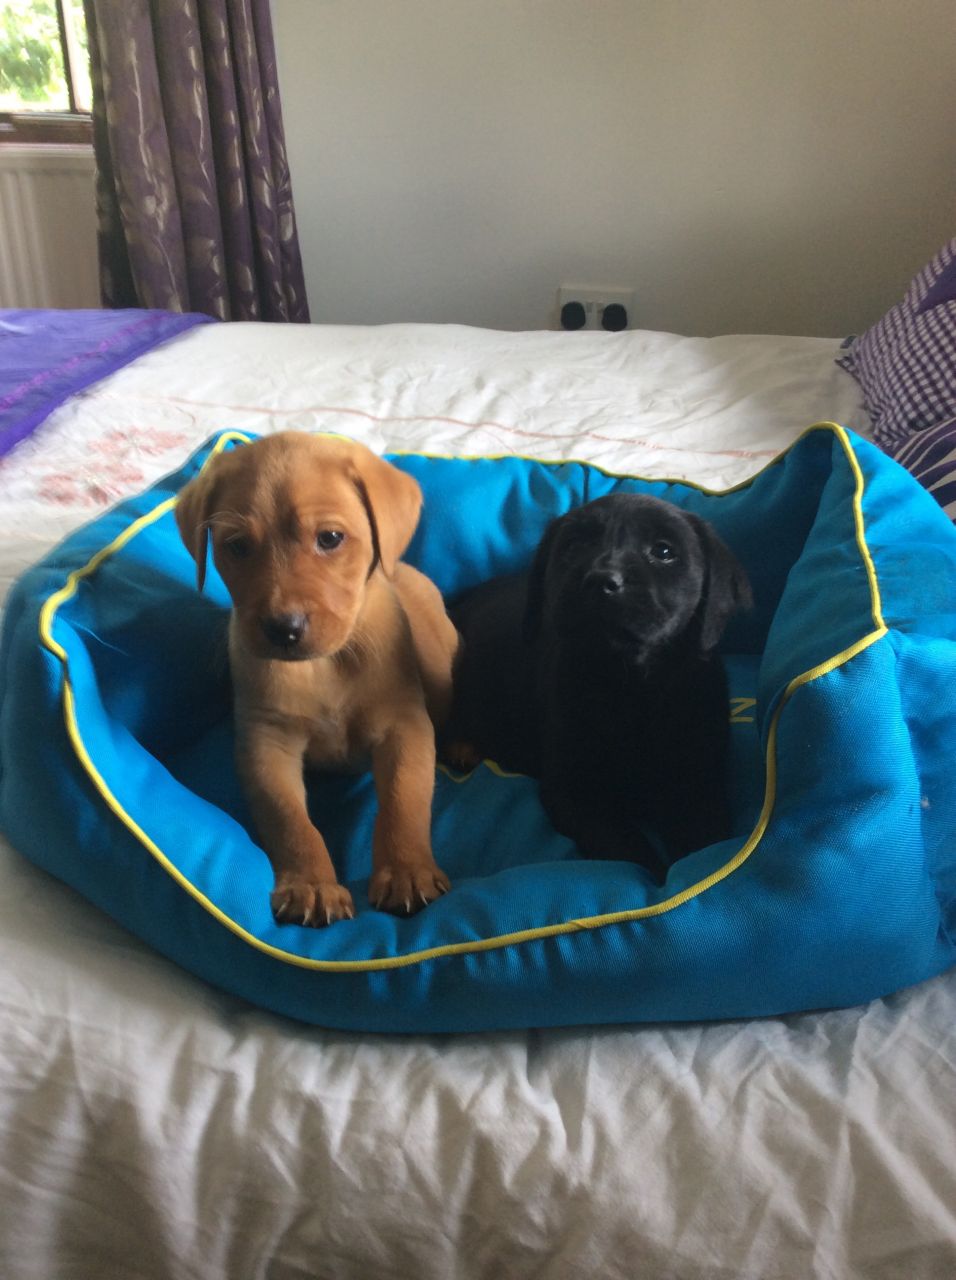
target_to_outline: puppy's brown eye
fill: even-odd
[[[342,532],[333,530],[322,530],[316,536],[316,546],[320,551],[327,552],[333,551],[339,547],[343,541],[345,536]]]
[[[651,557],[655,560],[666,563],[676,560],[677,554],[672,545],[664,541],[659,541],[651,545],[650,550]]]
[[[238,560],[248,557],[252,549],[250,540],[242,536],[228,538],[224,545],[231,558]]]

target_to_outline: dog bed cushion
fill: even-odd
[[[269,907],[271,866],[257,846],[234,770],[224,632],[229,600],[215,571],[197,595],[194,565],[178,537],[173,512],[177,493],[216,448],[241,448],[247,437],[217,436],[176,474],[81,529],[19,580],[8,603],[0,649],[0,827],[20,850],[184,967],[260,1005],[305,1020],[339,1028],[425,1032],[582,1023],[739,1017],[859,1003],[936,974],[956,961],[956,531],[930,496],[899,465],[837,426],[812,430],[752,480],[725,493],[616,475],[576,462],[393,456],[423,486],[425,512],[407,557],[451,596],[494,574],[526,566],[549,519],[595,496],[622,490],[660,496],[711,521],[751,574],[756,607],[729,627],[723,642],[731,687],[733,837],[678,861],[661,887],[634,864],[585,860],[548,826],[532,781],[483,764],[466,777],[438,771],[432,824],[436,857],[454,882],[451,893],[408,920],[373,911],[365,897],[375,805],[371,776],[311,778],[310,809],[359,908],[357,917],[320,930],[274,924]]]

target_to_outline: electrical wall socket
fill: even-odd
[[[634,327],[635,290],[615,287],[571,286],[560,286],[557,295],[557,327],[560,328],[560,314],[565,304],[574,301],[581,303],[585,312],[585,330],[601,330],[604,308],[613,303],[620,304],[626,309],[628,318],[627,328]]]

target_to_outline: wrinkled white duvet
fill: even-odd
[[[530,1277],[768,1280],[861,1277],[909,1280],[956,1277],[956,973],[860,1009],[746,1023],[403,1038],[320,1032],[256,1011],[180,972],[0,843],[0,1280],[301,1280],[311,1277],[411,1280]],[[205,326],[169,343],[66,404],[0,465],[0,597],[17,574],[77,524],[179,464],[195,445],[220,428],[334,430],[354,435],[376,448],[588,458],[612,469],[727,486],[749,475],[818,418],[864,427],[854,382],[833,365],[834,341],[768,337],[687,339],[661,334],[506,334],[452,327],[321,328],[250,325]]]

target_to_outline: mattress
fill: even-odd
[[[956,982],[953,972],[858,1009],[740,1022],[400,1038],[319,1030],[258,1011],[173,967],[0,841],[0,1276],[18,1280],[154,1277],[567,1277],[950,1277],[956,1270]],[[836,341],[782,337],[687,339],[665,334],[505,334],[451,327],[322,328],[251,325],[206,325],[166,344],[70,399],[0,462],[0,596],[21,571],[79,524],[172,469],[215,430],[339,430],[378,449],[588,459],[609,468],[726,488],[753,474],[816,419],[866,430],[855,382],[835,366]]]

